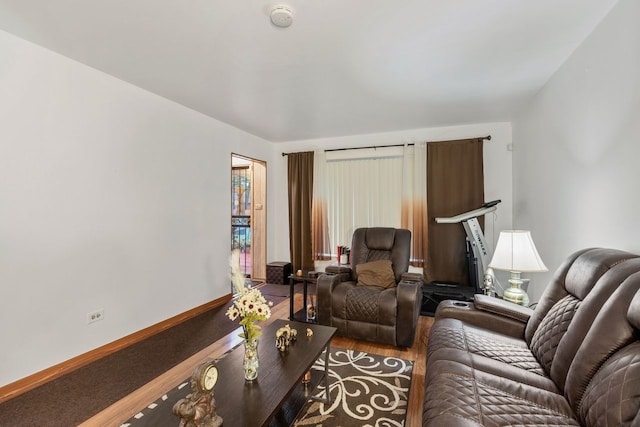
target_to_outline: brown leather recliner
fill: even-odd
[[[409,347],[413,344],[422,298],[422,275],[408,272],[411,243],[411,234],[408,229],[379,228],[362,228],[355,230],[352,239],[350,266],[328,266],[325,273],[318,278],[317,289],[318,320],[320,324],[336,327],[339,335],[361,340],[372,341],[402,347]],[[388,288],[376,286],[358,284],[357,266],[377,260],[391,260],[395,284]]]

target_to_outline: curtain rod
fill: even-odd
[[[376,146],[369,146],[359,147],[347,148],[325,149],[324,152],[342,151],[351,150],[368,149],[372,149],[392,147],[401,147],[406,145],[411,146],[416,145],[413,143],[408,144],[396,144]],[[480,139],[491,141],[491,134],[486,136]],[[282,157],[286,156],[290,154],[295,154],[292,152],[282,152]],[[427,141],[430,142],[444,142],[442,141]],[[467,139],[474,139],[472,138],[464,138]]]

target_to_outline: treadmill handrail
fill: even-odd
[[[472,210],[452,217],[436,217],[435,219],[436,223],[458,223],[480,216],[485,215],[496,210],[498,206],[494,206]]]

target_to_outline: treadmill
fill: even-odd
[[[495,291],[494,286],[497,282],[493,273],[488,267],[492,254],[487,245],[484,235],[477,218],[495,211],[501,200],[496,200],[482,204],[480,208],[451,217],[438,217],[434,219],[438,223],[455,224],[462,223],[466,234],[466,254],[471,286],[463,286],[459,284],[447,282],[435,282],[423,285],[423,293],[421,315],[434,315],[438,304],[444,300],[451,299],[463,301],[473,301],[473,294],[480,293],[493,295]]]

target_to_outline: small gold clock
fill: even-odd
[[[219,374],[217,366],[213,360],[208,360],[196,367],[190,379],[190,384],[192,392],[175,403],[172,409],[173,413],[181,418],[180,427],[218,427],[222,426],[223,422],[222,418],[217,414],[214,394],[213,390],[218,380]]]
[[[212,391],[216,384],[218,380],[219,374],[217,367],[213,361],[206,361],[200,365],[196,368],[193,374],[192,379],[198,387],[200,392],[208,392]]]

